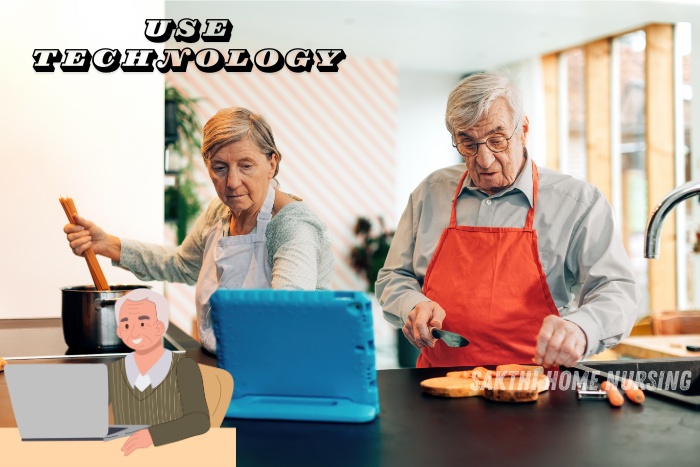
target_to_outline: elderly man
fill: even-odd
[[[402,328],[407,339],[421,350],[417,367],[459,366],[534,362],[547,367],[555,365],[572,366],[583,357],[599,353],[629,335],[636,316],[639,294],[626,252],[615,231],[611,207],[598,189],[583,181],[535,165],[526,149],[530,121],[524,113],[520,93],[506,77],[493,72],[467,76],[449,95],[445,123],[465,164],[441,169],[428,176],[412,193],[395,234],[384,268],[379,272],[376,290],[387,320]],[[468,347],[451,348],[431,337],[431,326],[457,332],[471,341]]]
[[[209,412],[206,403],[201,373],[196,362],[179,354],[175,354],[164,348],[162,337],[168,326],[168,304],[164,297],[148,289],[137,289],[122,297],[114,304],[117,323],[117,336],[135,352],[109,365],[109,398],[116,425],[149,425],[148,429],[135,432],[125,443],[122,449],[127,456],[136,449],[166,444],[204,433],[210,428]]]

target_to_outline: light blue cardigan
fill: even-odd
[[[266,231],[268,258],[272,271],[272,289],[300,290],[329,289],[333,271],[333,257],[327,228],[303,201],[287,203],[271,220]],[[179,247],[159,245],[121,238],[121,260],[112,264],[129,270],[142,280],[162,280],[172,282],[182,282],[192,285],[196,283],[202,263],[207,234],[216,221],[228,226],[231,211],[216,197],[197,220],[193,228]]]

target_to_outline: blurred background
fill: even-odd
[[[59,195],[72,196],[80,213],[117,236],[177,245],[200,209],[215,195],[198,151],[199,129],[220,107],[244,106],[267,117],[283,157],[278,178],[282,190],[302,197],[329,227],[335,256],[334,290],[365,290],[373,297],[371,284],[411,191],[433,170],[461,162],[444,125],[444,107],[450,90],[467,74],[492,69],[506,70],[522,88],[531,127],[528,149],[537,163],[595,183],[608,198],[644,294],[638,315],[640,322],[657,312],[700,308],[700,215],[697,197],[685,202],[664,227],[660,258],[652,263],[642,257],[645,226],[650,211],[671,188],[700,176],[700,158],[692,156],[692,141],[699,141],[700,103],[692,99],[694,87],[699,89],[700,7],[691,1],[633,1],[289,2],[146,1],[105,4],[77,1],[8,1],[0,9],[7,23],[0,31],[1,68],[0,181],[3,227],[0,231],[0,318],[60,317],[60,287],[91,283],[85,263],[71,254],[61,228],[66,223],[58,202]],[[32,69],[34,48],[155,49],[161,57],[163,48],[247,49],[252,56],[262,49],[343,49],[347,56],[337,73],[293,73],[286,69],[273,73],[202,73],[191,62],[186,73],[63,72],[37,73]],[[230,19],[234,26],[228,43],[150,43],[144,36],[146,18]],[[171,320],[187,332],[194,333],[194,287],[153,283],[172,303]],[[386,323],[375,299],[374,312],[379,369],[399,366],[397,331]],[[132,275],[100,259],[109,283],[136,283]]]

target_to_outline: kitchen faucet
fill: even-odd
[[[659,253],[659,238],[662,225],[665,218],[676,206],[680,202],[696,195],[700,194],[700,181],[690,181],[676,188],[666,195],[659,205],[656,206],[649,220],[646,231],[645,238],[645,258],[653,259],[658,257]]]

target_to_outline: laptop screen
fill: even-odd
[[[23,439],[101,438],[107,434],[108,426],[108,379],[106,364],[25,364],[11,363],[6,366],[5,371],[11,401],[20,434]]]

